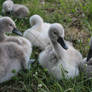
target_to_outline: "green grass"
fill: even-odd
[[[46,4],[45,5],[41,5],[39,1],[40,0],[14,0],[14,2],[26,5],[30,10],[30,15],[28,18],[24,19],[17,19],[12,16],[13,20],[16,22],[17,28],[23,32],[28,28],[30,27],[29,22],[29,17],[33,15],[34,14],[39,14],[42,18],[43,16],[44,21],[51,23],[58,22],[60,23],[64,26],[65,30],[65,39],[73,42],[74,45],[76,49],[77,49],[81,52],[84,57],[87,55],[88,49],[88,44],[92,31],[92,9],[92,4],[90,1],[92,0],[46,0]],[[31,70],[29,71],[20,71],[17,76],[13,77],[11,80],[6,82],[2,84],[0,84],[0,92],[91,92],[92,90],[92,79],[85,78],[84,73],[81,73],[79,76],[74,79],[66,80],[64,79],[60,81],[58,81],[48,74],[47,70],[42,68],[38,63],[38,59],[39,51],[38,49],[34,48],[33,52],[32,57],[36,59],[36,61],[32,66]],[[0,12],[2,8],[3,7],[1,7],[4,0],[0,0]],[[76,28],[78,32],[76,34],[75,30]],[[76,1],[78,2],[75,2]]]

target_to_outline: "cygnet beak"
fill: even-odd
[[[87,61],[89,61],[92,56],[92,49],[89,49],[88,56],[87,57]]]
[[[7,11],[6,14],[9,15],[12,13],[9,11]]]
[[[2,10],[1,15],[7,14],[5,15],[10,15],[12,13],[9,11],[8,10],[5,14]]]
[[[15,28],[14,28],[12,32],[15,33],[20,36],[23,36],[23,34]]]
[[[57,41],[59,44],[60,42],[60,44],[66,51],[68,48],[65,42],[64,43],[64,39],[61,37],[59,37]]]

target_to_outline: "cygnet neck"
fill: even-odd
[[[0,42],[1,42],[5,41],[6,37],[4,33],[2,32],[0,32]]]
[[[41,26],[42,28],[43,23],[38,23],[34,25],[33,28],[34,29],[38,31],[41,31]]]
[[[32,26],[32,28],[37,30],[40,31],[39,29],[42,27],[43,23],[44,23],[42,18],[38,16],[34,16],[34,17],[30,19],[30,23]],[[33,24],[34,24],[34,25],[33,26]]]
[[[57,55],[57,56],[59,59],[63,57],[64,54],[62,53],[64,53],[64,49],[61,47],[57,41],[52,41],[52,44]]]

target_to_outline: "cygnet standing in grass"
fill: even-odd
[[[14,17],[20,18],[24,18],[28,16],[29,14],[29,10],[25,5],[17,4],[13,4],[15,3],[11,0],[6,0],[3,4],[2,9],[2,13],[7,13],[5,14],[9,13],[7,14],[11,13]]]
[[[13,32],[18,34],[21,35],[21,31],[20,33],[16,28],[16,26],[14,22],[11,18],[7,17],[4,17],[0,18],[0,83],[4,82],[5,81],[10,80],[12,76],[13,78],[14,74],[15,76],[18,71],[19,73],[19,69],[20,70],[24,68],[24,69],[28,69],[29,67],[30,62],[31,64],[30,58],[30,54],[31,56],[32,50],[31,43],[26,39],[22,37],[17,37],[7,36],[5,35],[6,31],[7,33],[11,32],[9,33]],[[11,71],[15,70],[16,72],[14,73]]]
[[[67,43],[64,39],[64,32],[63,27],[59,24],[56,23],[52,24],[49,30],[49,34],[48,32],[52,45],[49,45],[45,50],[40,53],[39,57],[39,61],[40,65],[44,68],[47,68],[49,73],[53,75],[55,78],[59,80],[63,78],[69,79],[70,78],[74,78],[74,77],[79,75],[79,69],[78,67],[81,61],[82,61],[82,57],[79,51],[75,49],[72,45]]]
[[[30,39],[30,43],[31,42],[33,46],[39,47],[41,50],[45,49],[45,46],[46,48],[49,43],[50,45],[50,40],[48,35],[48,31],[51,24],[47,23],[44,22],[42,18],[38,15],[33,15],[30,19],[30,23],[32,27],[25,31],[24,33],[24,37],[26,37],[29,41]]]

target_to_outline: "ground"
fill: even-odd
[[[42,5],[39,1],[41,0],[12,0],[16,3],[18,3],[26,5],[30,10],[30,14],[28,18],[24,19],[17,19],[12,16],[11,16],[15,22],[17,26],[17,28],[23,32],[30,27],[29,22],[29,17],[35,14],[39,14],[44,20],[45,21],[51,23],[57,22],[62,24],[64,26],[65,30],[65,39],[69,41],[73,42],[74,47],[80,51],[82,53],[83,57],[87,56],[88,51],[89,47],[88,43],[91,36],[92,30],[92,14],[91,16],[92,10],[92,4],[90,1],[92,0],[45,0],[45,5]],[[43,69],[38,63],[38,59],[39,51],[37,48],[34,48],[32,55],[30,58],[35,58],[36,60],[36,61],[32,66],[31,70],[29,71],[20,71],[17,76],[13,77],[11,80],[6,82],[2,84],[0,84],[0,92],[91,92],[92,90],[92,79],[86,78],[84,77],[84,73],[81,73],[78,77],[74,79],[58,81],[48,74],[47,70]],[[0,13],[1,15],[2,4],[4,0],[0,0]]]

